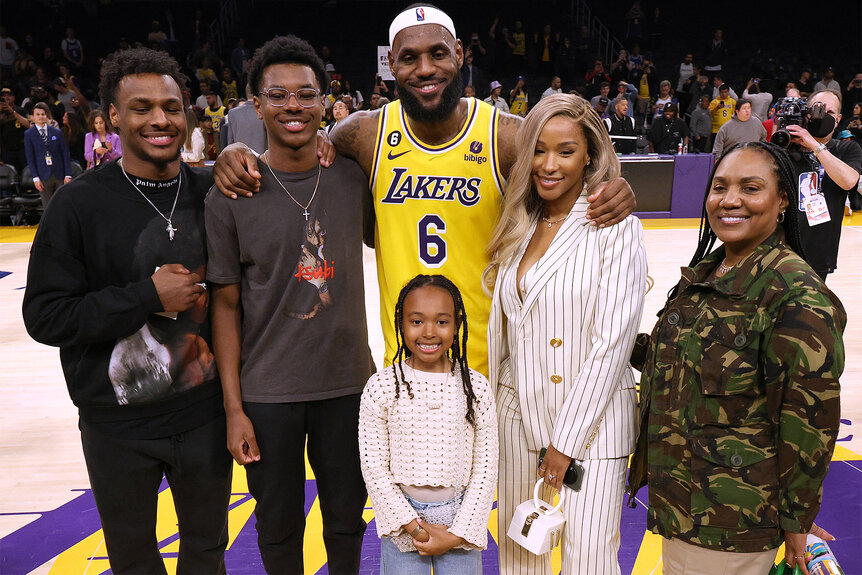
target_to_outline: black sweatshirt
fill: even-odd
[[[207,259],[204,220],[204,198],[213,181],[208,171],[181,166],[181,190],[171,222],[176,229],[174,241],[169,240],[166,221],[127,180],[117,162],[110,162],[77,178],[57,191],[45,212],[32,246],[23,310],[24,321],[30,335],[41,343],[60,347],[60,357],[69,393],[83,420],[103,432],[122,438],[153,438],[170,436],[200,426],[223,413],[221,390],[213,359],[208,314],[208,297],[200,297],[199,304],[172,319],[157,314],[164,311],[151,277],[158,266],[177,263],[204,278]],[[161,213],[169,217],[176,195],[177,185],[164,189],[130,175]]]

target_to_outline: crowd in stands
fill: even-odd
[[[601,56],[597,37],[588,27],[557,29],[551,23],[529,31],[520,20],[505,21],[496,16],[488,29],[473,29],[463,35],[464,59],[461,76],[465,95],[483,99],[505,112],[525,116],[539,99],[555,93],[570,92],[582,95],[602,117],[619,153],[718,153],[738,142],[769,139],[774,128],[770,113],[780,97],[805,97],[820,89],[834,90],[842,95],[842,119],[835,136],[862,141],[862,73],[847,69],[812,70],[804,67],[761,79],[736,65],[722,30],[716,30],[700,49],[673,54],[660,50],[661,34],[650,33],[649,21],[660,18],[658,9],[648,18],[637,1],[625,15],[625,48],[617,50],[608,63]],[[16,38],[0,25],[0,162],[14,165],[20,174],[27,164],[24,133],[31,125],[34,106],[41,101],[49,106],[48,125],[59,128],[73,161],[88,169],[122,155],[109,119],[94,112],[100,108],[96,93],[101,59],[87,52],[87,47],[71,26],[54,43],[38,44],[31,33]],[[193,48],[182,54],[172,26],[167,32],[154,20],[146,37],[133,42],[121,37],[116,49],[138,46],[167,50],[183,63],[189,80],[190,135],[182,157],[194,166],[215,158],[225,146],[239,139],[231,128],[230,113],[238,107],[249,121],[235,127],[262,152],[266,145],[262,126],[250,131],[244,127],[255,122],[251,94],[244,88],[252,50],[240,36],[231,48],[218,53],[206,37],[204,16],[198,11],[193,22]],[[360,88],[350,82],[351,71],[339,67],[327,45],[318,48],[332,81],[327,91],[324,129],[328,129],[353,111],[375,109],[398,97],[395,84],[376,77],[373,85]]]

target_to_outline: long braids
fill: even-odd
[[[463,388],[467,401],[466,419],[471,425],[475,425],[475,417],[474,404],[478,402],[472,384],[467,358],[468,323],[465,306],[460,291],[452,281],[443,275],[417,275],[404,286],[399,295],[395,310],[395,329],[397,349],[393,361],[396,383],[396,400],[400,395],[400,388],[402,384],[406,387],[410,400],[414,398],[410,383],[405,377],[403,367],[404,360],[412,355],[410,351],[405,344],[403,331],[404,301],[409,293],[417,289],[428,286],[435,286],[446,290],[450,295],[454,303],[456,328],[452,345],[447,352],[453,363],[453,372],[457,364],[460,371]]]
[[[807,261],[802,244],[800,232],[798,202],[798,191],[796,183],[797,171],[789,153],[784,149],[771,143],[756,141],[736,145],[727,150],[719,159],[714,166],[709,178],[704,196],[697,248],[688,266],[693,267],[705,258],[712,250],[717,238],[708,221],[706,204],[715,174],[722,161],[732,153],[747,149],[757,150],[770,156],[774,164],[774,170],[778,179],[778,189],[786,194],[788,202],[788,207],[784,213],[784,218],[780,225],[784,228],[786,244],[801,257]],[[668,300],[676,296],[678,286],[674,286],[668,293]]]

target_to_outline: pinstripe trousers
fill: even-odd
[[[586,460],[582,462],[585,472],[581,490],[576,493],[566,487],[566,500],[563,510],[566,521],[562,543],[562,575],[620,575],[620,569],[617,557],[620,545],[620,518],[622,506],[627,457]],[[529,449],[524,430],[516,390],[500,384],[497,393],[497,401],[500,447],[500,463],[498,481],[498,542],[500,571],[501,575],[551,575],[551,555],[536,556],[505,536],[515,509],[520,503],[533,498],[533,489],[537,479],[538,452]],[[553,490],[544,486],[543,498],[549,501]]]

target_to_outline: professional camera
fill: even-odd
[[[835,129],[835,119],[827,113],[825,105],[820,101],[809,107],[807,101],[801,98],[786,98],[778,99],[774,107],[773,118],[775,129],[770,142],[786,149],[791,146],[792,134],[785,128],[790,125],[798,125],[804,128],[816,138],[826,137]]]

